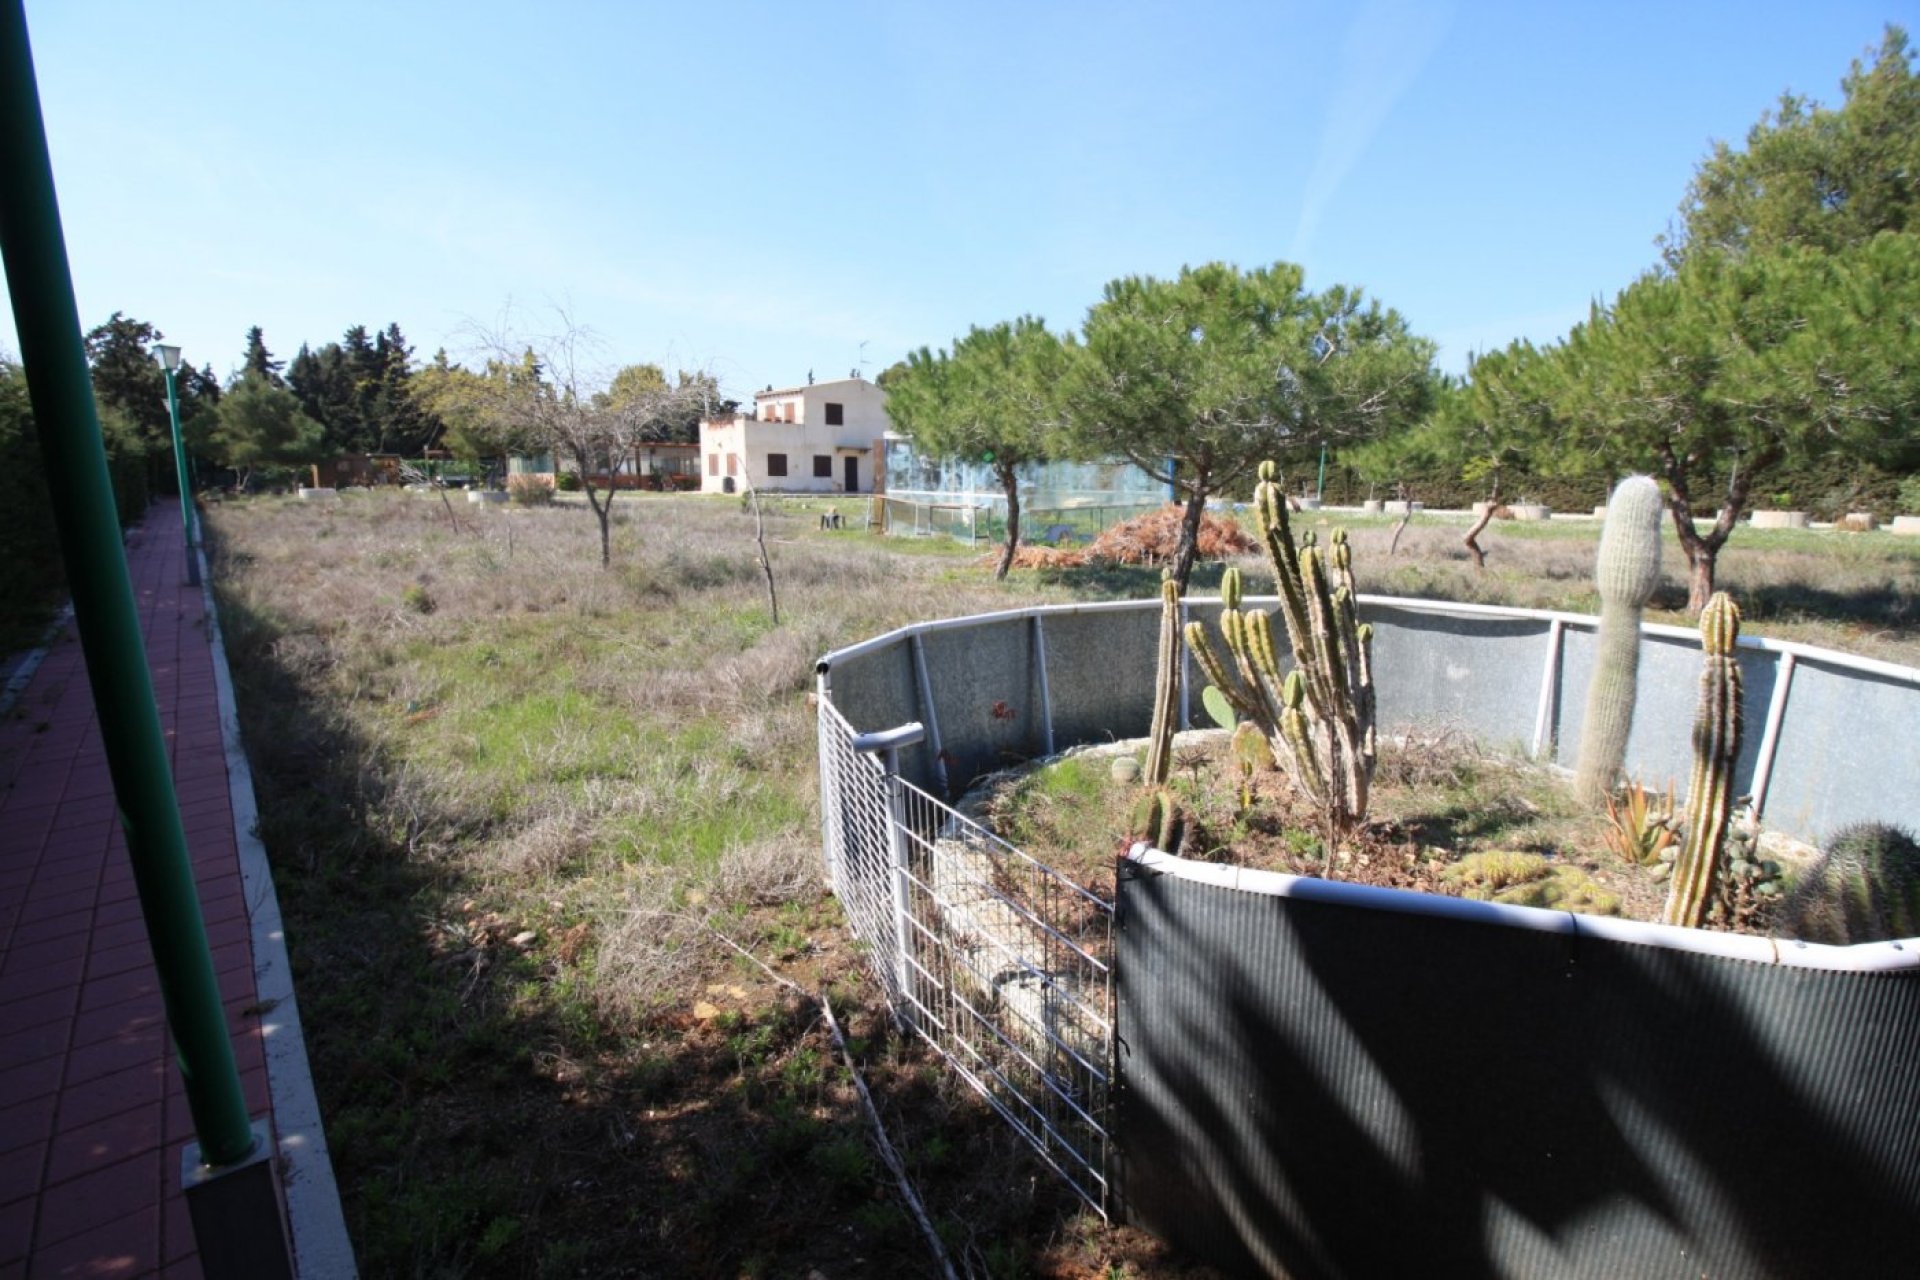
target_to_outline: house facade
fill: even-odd
[[[883,440],[890,426],[885,407],[887,394],[875,384],[857,376],[756,393],[752,412],[700,423],[700,483],[703,492],[728,493],[753,488],[771,491],[838,493],[874,492],[883,455]]]

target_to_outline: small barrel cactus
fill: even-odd
[[[1166,787],[1156,787],[1142,792],[1133,804],[1129,816],[1128,836],[1130,840],[1145,840],[1152,848],[1169,853],[1178,853],[1184,833],[1185,821],[1178,802]]]
[[[1637,674],[1642,613],[1659,580],[1661,548],[1660,525],[1664,503],[1657,482],[1646,476],[1629,476],[1616,487],[1608,506],[1596,567],[1596,582],[1602,602],[1595,663],[1577,757],[1575,791],[1583,802],[1597,809],[1609,799],[1624,763],[1637,695]]]
[[[1782,908],[1782,928],[1803,941],[1840,945],[1920,936],[1920,843],[1910,831],[1884,823],[1858,823],[1839,830],[1826,842],[1823,852],[1798,881]]]
[[[1700,616],[1703,662],[1698,709],[1693,730],[1694,766],[1688,794],[1686,839],[1675,862],[1663,919],[1667,923],[1700,928],[1712,899],[1729,829],[1733,805],[1733,772],[1741,737],[1741,675],[1735,654],[1740,612],[1726,592],[1715,593]]]

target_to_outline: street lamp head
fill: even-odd
[[[177,371],[180,361],[181,349],[178,345],[157,344],[156,349],[157,354],[167,372],[171,373]]]

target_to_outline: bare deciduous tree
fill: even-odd
[[[470,398],[469,409],[518,439],[536,442],[573,466],[599,527],[602,567],[610,566],[613,501],[621,466],[646,444],[665,438],[671,423],[684,414],[689,402],[711,392],[711,378],[684,375],[673,385],[653,366],[631,366],[615,371],[605,359],[603,343],[589,330],[577,324],[564,309],[555,308],[556,328],[551,334],[515,337],[506,323],[476,336],[488,355],[486,374],[463,380],[458,393]]]

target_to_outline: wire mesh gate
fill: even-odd
[[[1073,883],[897,775],[886,760],[912,740],[893,735],[857,735],[827,699],[820,699],[819,724],[824,847],[830,881],[897,1017],[948,1062],[1097,1213],[1108,1214],[1108,1112],[1112,1064],[1111,904]]]

